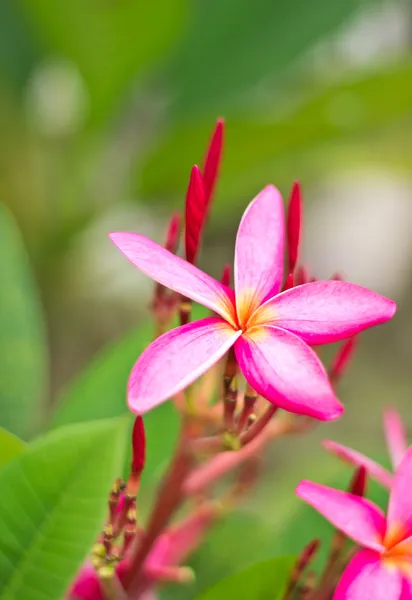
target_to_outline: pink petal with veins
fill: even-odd
[[[133,367],[128,384],[128,403],[131,410],[140,414],[148,411],[185,388],[193,382],[223,356],[241,334],[241,331],[236,331],[224,321],[218,318],[210,317],[174,329],[157,338],[142,354]]]
[[[236,294],[236,304],[238,316],[241,321],[268,298],[278,292],[282,283],[283,271],[284,229],[284,214],[282,198],[279,192],[275,187],[270,185],[257,195],[247,208],[240,223],[237,234],[235,253],[234,278]]]
[[[149,239],[136,233],[111,233],[109,237],[112,241],[131,262],[143,272],[157,282],[213,310],[229,322],[234,324],[234,292],[193,265],[169,252],[163,247]]]
[[[386,520],[382,511],[375,505],[367,499],[339,490],[308,481],[303,481],[296,487],[296,494],[313,507],[336,527],[355,542],[372,550],[379,552],[384,550],[383,541],[386,525]]]
[[[291,333],[275,327],[255,327],[238,339],[235,345],[235,352],[240,367],[247,380],[256,391],[271,402],[288,411],[299,414],[311,416],[321,420],[328,420],[336,418],[342,413],[343,408],[336,397],[330,384],[323,366],[314,352],[298,337]]]
[[[318,281],[295,287],[282,293],[268,301],[257,310],[252,320],[254,324],[272,324],[290,331],[298,335],[306,342],[312,344],[322,344],[334,342],[352,336],[369,327],[385,322],[392,318],[396,310],[396,303],[378,294],[358,285],[340,281]]]
[[[345,446],[329,440],[322,441],[325,449],[334,454],[346,462],[355,466],[364,466],[369,476],[388,489],[390,489],[392,484],[393,478],[392,474],[376,462],[357,451]]]
[[[333,596],[333,600],[401,600],[402,586],[402,574],[396,569],[386,567],[377,553],[369,550],[363,550],[355,555],[345,570]]]

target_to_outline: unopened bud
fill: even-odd
[[[221,283],[226,286],[230,286],[231,278],[231,268],[229,264],[228,264],[224,267],[221,278]]]
[[[97,557],[104,558],[106,555],[106,549],[104,545],[100,543],[98,543],[93,546],[91,554]]]
[[[139,414],[135,420],[133,428],[132,437],[132,462],[131,467],[133,471],[141,473],[144,469],[146,457],[146,441],[144,425],[143,419]]]
[[[208,212],[213,195],[219,173],[222,157],[224,138],[224,119],[218,119],[207,150],[203,166],[203,172],[204,190],[206,202],[206,211]]]
[[[287,277],[284,284],[282,291],[285,291],[294,287],[294,278],[293,273],[290,273]]]
[[[302,551],[299,556],[297,565],[299,566],[299,570],[302,571],[313,559],[320,545],[320,539],[314,539],[306,545]]]
[[[295,268],[298,257],[299,251],[301,227],[302,209],[302,205],[300,185],[297,180],[293,185],[289,205],[287,221],[288,249],[288,268],[289,272],[293,272]]]
[[[310,279],[309,273],[306,267],[302,265],[300,265],[297,270],[295,276],[295,286],[302,285],[308,283]]]
[[[202,175],[199,169],[196,165],[192,169],[186,196],[185,215],[185,253],[187,261],[194,265],[200,244],[201,236],[206,217],[206,206]]]
[[[195,583],[196,577],[194,570],[192,568],[185,566],[181,567],[179,567],[178,574],[178,578],[177,582],[185,584]]]
[[[113,565],[111,565],[107,564],[98,569],[98,577],[103,580],[109,580],[113,578],[115,574],[115,569]]]
[[[360,466],[355,472],[351,481],[348,488],[348,491],[353,494],[362,497],[365,495],[367,480],[367,471],[364,466]]]
[[[343,375],[346,371],[350,363],[353,358],[356,347],[358,340],[359,339],[355,336],[341,344],[332,362],[330,370],[330,378],[333,383],[336,383]]]
[[[181,223],[181,218],[180,214],[176,213],[171,217],[169,223],[166,238],[165,247],[167,250],[175,254],[177,251],[179,244],[180,233]]]

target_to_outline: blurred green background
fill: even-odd
[[[276,184],[287,198],[293,179],[302,180],[305,205],[304,262],[321,278],[340,270],[349,279],[395,298],[400,310],[392,324],[363,334],[357,357],[339,392],[348,409],[340,423],[323,425],[304,439],[283,441],[267,456],[266,479],[259,495],[248,501],[240,513],[222,526],[197,560],[200,585],[247,562],[280,550],[281,529],[292,520],[299,504],[291,501],[294,485],[302,476],[324,481],[336,476],[337,462],[324,454],[318,441],[330,437],[376,455],[384,455],[380,426],[382,405],[396,404],[410,423],[412,310],[412,6],[410,0],[207,0],[160,0],[148,4],[133,0],[5,0],[0,3],[0,235],[1,252],[0,321],[0,425],[27,439],[48,426],[125,413],[124,389],[129,369],[152,335],[147,309],[153,286],[112,247],[106,235],[110,230],[136,230],[161,242],[170,212],[182,208],[191,165],[200,162],[217,116],[225,117],[227,128],[223,167],[199,265],[218,277],[225,262],[231,261],[237,224],[248,201],[268,182]],[[174,437],[176,417],[169,406],[148,415],[150,469],[158,476]],[[241,549],[235,536],[254,540],[253,546]],[[111,342],[82,373],[78,375],[96,352]]]

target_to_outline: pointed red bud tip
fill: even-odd
[[[342,343],[336,354],[331,366],[330,371],[330,378],[335,382],[340,379],[347,370],[349,365],[352,360],[357,346],[358,338],[355,336]]]
[[[295,275],[295,286],[296,286],[308,283],[310,279],[309,273],[306,267],[302,265],[300,266],[299,266]]]
[[[218,119],[207,150],[203,167],[203,173],[205,197],[207,207],[209,207],[213,194],[219,173],[220,169],[224,139],[224,131],[225,127],[224,120],[222,118]]]
[[[179,213],[175,213],[171,218],[169,222],[166,239],[165,248],[172,253],[176,253],[179,245],[180,232],[181,226],[181,217]]]
[[[331,280],[342,281],[344,281],[344,278],[342,274],[338,272],[337,272],[332,275]]]
[[[301,227],[302,213],[302,204],[300,184],[297,180],[293,185],[290,197],[287,220],[288,252],[288,256],[289,272],[293,272],[295,268],[298,257],[299,251]]]
[[[299,570],[303,570],[313,558],[318,549],[320,545],[320,539],[317,538],[308,543],[302,551],[299,556],[298,561],[298,566]]]
[[[231,282],[231,268],[229,264],[228,264],[224,267],[221,278],[221,283],[226,286],[229,287]]]
[[[294,287],[294,278],[293,273],[290,273],[287,277],[284,284],[282,291],[285,291]]]
[[[185,217],[186,221],[185,228],[185,249],[187,262],[194,264],[200,244],[201,236],[206,217],[206,207],[203,183],[203,179],[199,169],[196,165],[192,168],[186,198]]]
[[[137,416],[133,427],[132,438],[132,462],[131,467],[132,471],[141,473],[144,470],[146,455],[146,439],[144,425],[142,416]]]
[[[349,486],[348,491],[353,494],[362,497],[365,495],[367,480],[367,472],[366,467],[362,466],[356,470],[352,479]]]

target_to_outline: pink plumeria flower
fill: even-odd
[[[296,491],[297,495],[310,504],[343,533],[362,547],[353,558],[345,570],[334,594],[334,600],[412,600],[412,446],[407,452],[394,477],[386,518],[382,510],[368,500],[352,494],[307,481],[300,482]]]
[[[390,490],[393,480],[393,474],[385,468],[373,460],[361,453],[348,447],[330,440],[324,440],[323,445],[326,449],[346,462],[357,467],[363,466],[372,478],[386,488]],[[393,407],[384,411],[384,432],[393,469],[396,470],[406,453],[407,449],[407,441],[405,429],[399,414]]]
[[[288,411],[325,420],[337,418],[343,410],[333,391],[323,366],[309,346],[333,342],[352,336],[362,330],[389,320],[397,309],[394,302],[360,286],[340,281],[319,281],[293,288],[279,294],[283,280],[284,214],[281,195],[275,187],[268,186],[250,203],[243,216],[237,233],[234,267],[234,291],[142,235],[134,233],[111,233],[111,240],[136,267],[161,284],[209,308],[218,315],[187,324],[168,332],[153,342],[142,354],[133,368],[128,385],[128,403],[132,411],[143,413],[172,397],[194,381],[222,357],[233,345],[239,367],[252,388],[271,402]]]

